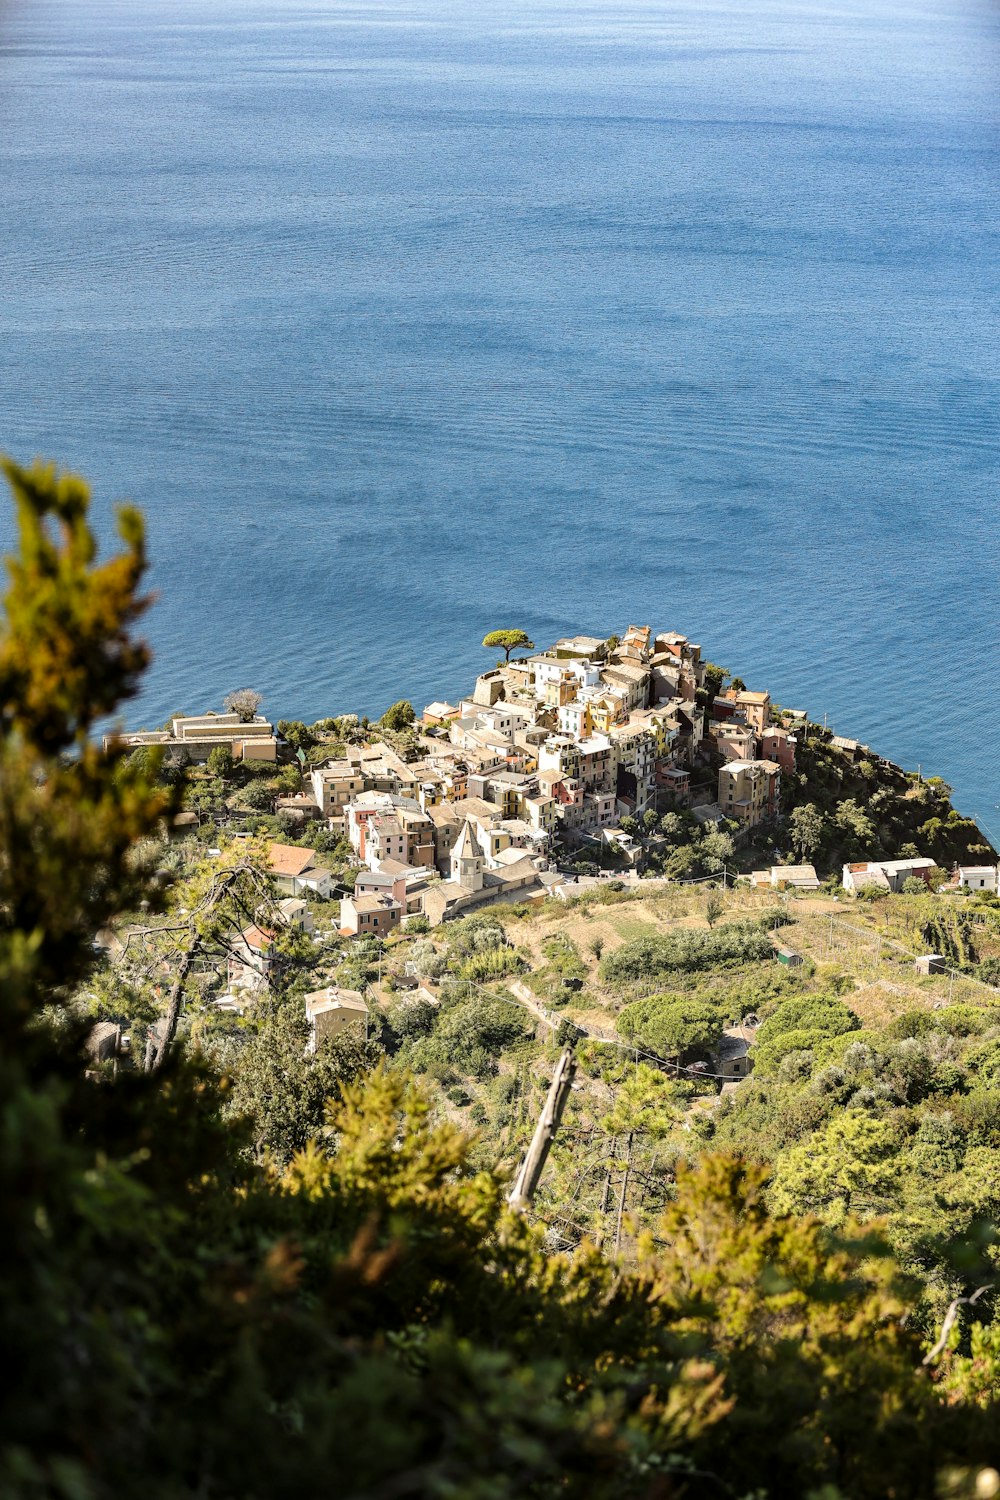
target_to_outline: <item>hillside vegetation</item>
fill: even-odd
[[[811,808],[816,816],[793,819],[789,827],[802,853],[835,871],[845,862],[865,859],[928,856],[946,870],[956,863],[974,865],[997,857],[973,820],[962,817],[951,805],[951,788],[938,777],[921,778],[871,753],[859,759],[833,744],[833,736],[814,725],[800,748],[795,769],[783,790],[787,807]]]
[[[354,1499],[679,1496],[968,1497],[990,1493],[1000,1381],[1000,1341],[994,1331],[994,1001],[972,973],[918,978],[899,949],[912,923],[952,920],[947,898],[898,897],[850,911],[822,898],[772,911],[752,893],[642,896],[608,891],[575,905],[511,908],[382,945],[287,937],[274,985],[242,1018],[216,1008],[218,963],[237,924],[269,897],[251,847],[186,867],[172,890],[161,830],[180,802],[155,767],[97,751],[90,730],[136,689],[147,655],[133,637],[144,558],[141,518],[122,515],[122,553],[97,565],[82,482],[7,465],[21,527],[0,636],[0,1177],[0,1337],[14,1378],[0,1396],[0,1493],[16,1500],[344,1495]],[[504,1197],[564,1037],[578,1037],[579,1081],[531,1214],[512,1214]],[[376,1036],[351,1035],[307,1053],[302,991],[331,976],[365,987],[374,999]],[[720,1019],[760,1017],[760,1070],[720,1106],[716,1079],[688,1064],[711,1050]],[[94,1016],[125,1016],[136,1033],[173,1010],[178,1030],[145,1055],[97,1063],[85,1049]],[[969,903],[964,964],[984,968],[998,953],[994,906]],[[777,923],[807,958],[794,972],[777,962],[768,935]],[[981,1294],[937,1337],[949,1295]],[[188,965],[193,972],[182,1014],[169,1004]],[[94,935],[112,932],[118,947],[98,957]]]

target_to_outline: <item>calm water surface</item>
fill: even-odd
[[[114,499],[133,496],[147,509],[158,602],[148,624],[157,660],[132,724],[216,705],[233,685],[256,684],[277,716],[380,710],[400,695],[422,702],[461,691],[490,657],[477,644],[489,627],[521,624],[541,643],[569,630],[609,631],[636,620],[682,629],[754,685],[955,784],[958,804],[1000,830],[997,742],[1000,202],[1000,15],[988,0],[743,1],[357,0],[14,1],[0,8],[0,445],[23,460],[41,452],[91,477],[104,525]]]

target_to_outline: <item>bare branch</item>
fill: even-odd
[[[991,1282],[981,1285],[971,1296],[955,1298],[950,1304],[945,1316],[939,1338],[933,1347],[923,1359],[922,1365],[926,1366],[934,1362],[946,1348],[948,1338],[958,1316],[958,1311],[961,1306],[974,1304],[985,1291],[992,1290],[995,1284]]]

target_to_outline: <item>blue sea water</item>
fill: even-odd
[[[987,0],[18,0],[0,6],[0,446],[24,461],[40,452],[91,477],[104,530],[115,499],[132,496],[147,509],[157,603],[147,622],[157,657],[132,725],[217,705],[232,686],[257,685],[274,716],[305,716],[456,695],[491,658],[478,645],[486,629],[514,623],[543,643],[567,631],[608,632],[635,620],[683,630],[752,685],[955,785],[957,804],[1000,832],[997,481],[1000,470],[1000,14]]]

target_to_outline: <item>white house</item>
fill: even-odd
[[[571,677],[576,680],[578,690],[586,688],[597,688],[601,681],[601,664],[591,660],[538,655],[528,659],[533,670],[536,689],[541,691],[550,683],[554,684],[565,678]]]
[[[1000,866],[991,865],[958,867],[959,886],[963,889],[972,890],[983,890],[996,892],[1000,883]]]
[[[366,1035],[369,1011],[367,1005],[360,992],[330,986],[322,990],[308,994],[304,998],[305,1014],[310,1033],[307,1045],[307,1052],[314,1053],[322,1042],[337,1035],[351,1025],[364,1028]]]
[[[929,857],[883,861],[863,862],[843,865],[842,883],[845,890],[854,892],[866,885],[874,884],[893,892],[899,892],[907,879],[918,878],[927,883],[936,865]]]

